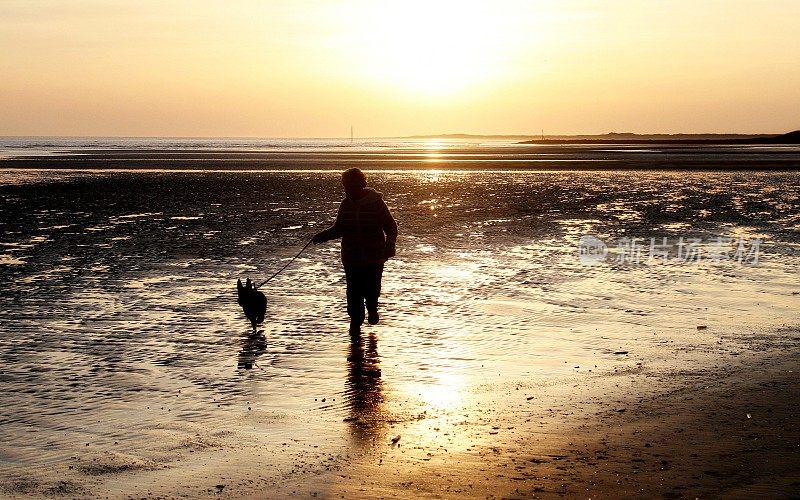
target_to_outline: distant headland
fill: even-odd
[[[666,134],[644,135],[629,133],[612,133],[595,136],[578,136],[570,138],[550,138],[521,141],[520,144],[594,144],[611,142],[617,144],[658,144],[656,143],[683,145],[710,145],[763,144],[800,144],[800,129],[789,133],[777,135],[726,135],[688,134]]]
[[[677,145],[684,144],[690,145],[761,144],[800,144],[800,129],[784,134],[645,134],[612,132],[604,134],[584,135],[495,135],[461,134],[417,135],[407,137],[411,139],[487,140],[502,140],[515,141],[519,144],[542,144],[546,145],[569,144],[599,144],[604,143],[627,144],[656,144],[660,143]]]

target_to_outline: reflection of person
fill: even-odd
[[[353,337],[348,358],[348,374],[345,393],[350,411],[350,416],[347,420],[351,423],[353,437],[362,444],[373,443],[382,433],[385,421],[382,414],[382,407],[383,399],[380,360],[377,350],[377,338],[371,333],[365,341],[359,336]]]
[[[379,320],[378,309],[378,298],[380,294],[382,273],[385,261],[395,255],[395,246],[397,235],[397,225],[380,193],[367,187],[366,175],[358,168],[352,168],[342,173],[342,181],[346,196],[340,205],[335,223],[329,228],[315,235],[311,240],[316,244],[342,237],[341,257],[345,272],[347,285],[347,308],[350,319],[350,334],[358,334],[364,319],[364,306],[366,301],[369,324],[377,324]]]

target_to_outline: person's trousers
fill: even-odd
[[[345,271],[347,287],[347,311],[352,323],[360,324],[364,322],[365,315],[364,306],[369,310],[377,309],[381,288],[381,283],[383,268],[383,264],[373,264],[375,265],[351,266],[345,266]]]

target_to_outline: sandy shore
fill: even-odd
[[[287,261],[330,216],[340,198],[337,172],[110,172],[7,171],[0,192],[4,286],[0,293],[0,382],[0,497],[318,497],[627,497],[790,496],[797,488],[797,330],[800,284],[797,274],[798,177],[791,173],[515,173],[498,179],[478,173],[371,172],[372,184],[385,193],[403,230],[400,253],[386,265],[381,322],[353,344],[347,334],[342,275],[336,245],[312,247],[266,291],[270,301],[263,337],[253,337],[235,299],[237,278],[264,276]],[[706,251],[716,235],[766,240],[759,265],[728,260],[682,263],[675,255],[663,262],[581,264],[577,252],[578,237],[595,233],[612,243],[622,236],[701,237]]]
[[[400,441],[377,443],[374,457],[346,462],[341,469],[313,479],[294,477],[275,485],[280,495],[363,497],[475,497],[528,498],[533,497],[620,498],[794,497],[800,489],[800,430],[796,424],[800,401],[798,345],[800,337],[796,331],[781,331],[778,345],[762,336],[735,356],[718,359],[706,367],[690,353],[679,354],[671,361],[651,364],[605,376],[580,376],[542,392],[526,386],[524,380],[490,389],[470,411],[452,416],[456,430],[449,437],[438,421],[396,426],[391,433]],[[431,434],[435,435],[423,448],[418,444]]]
[[[703,368],[692,362],[660,367],[648,366],[610,376],[592,377],[556,387],[539,400],[521,404],[516,392],[506,392],[485,410],[466,416],[476,432],[497,432],[493,442],[469,453],[441,456],[425,464],[397,457],[383,464],[394,469],[388,474],[375,467],[357,468],[336,484],[335,493],[379,491],[388,497],[402,490],[401,496],[425,495],[519,497],[572,497],[595,498],[642,497],[688,498],[725,496],[760,497],[790,497],[798,489],[800,435],[794,422],[798,410],[797,359],[776,353],[748,353],[728,363]],[[365,488],[359,478],[368,477]]]
[[[431,168],[461,170],[523,170],[528,169],[552,171],[587,170],[610,171],[633,170],[673,170],[692,171],[725,170],[733,171],[766,170],[797,170],[800,166],[800,155],[795,145],[701,144],[666,143],[626,144],[616,142],[582,144],[483,144],[438,146],[424,143],[397,147],[387,147],[380,143],[370,147],[354,147],[340,146],[329,151],[316,148],[256,149],[207,149],[196,147],[177,149],[90,149],[82,150],[56,149],[53,154],[34,156],[14,155],[4,158],[0,155],[0,169],[105,170],[142,170],[153,169],[186,170],[301,170],[305,169],[340,170],[352,167],[373,170],[427,170]]]
[[[144,461],[106,450],[36,474],[3,482],[3,494],[13,498],[49,496],[133,498],[152,497],[197,497],[252,498],[297,496],[354,498],[389,497],[605,498],[634,497],[661,498],[755,497],[792,498],[800,487],[800,430],[796,424],[800,397],[798,384],[800,332],[786,329],[761,335],[751,334],[719,341],[728,344],[730,354],[710,359],[706,350],[665,352],[665,357],[611,373],[595,375],[586,368],[571,378],[541,388],[520,379],[482,386],[460,409],[434,416],[423,413],[396,420],[350,418],[354,442],[348,453],[329,456],[315,453],[316,444],[287,437],[277,450],[244,436],[200,435],[177,457]]]

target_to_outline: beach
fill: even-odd
[[[45,476],[46,480],[27,478],[7,485],[7,492],[25,497],[45,493],[54,496],[106,495],[113,497],[185,497],[430,498],[488,497],[499,498],[576,498],[663,497],[792,498],[797,489],[798,430],[795,424],[798,402],[796,358],[786,360],[785,351],[771,352],[755,345],[746,346],[727,340],[736,350],[709,366],[708,357],[684,356],[611,375],[579,377],[546,387],[507,381],[476,397],[471,408],[442,415],[421,415],[385,422],[386,432],[375,431],[376,421],[350,421],[352,441],[336,452],[320,452],[319,440],[285,436],[286,442],[265,447],[262,432],[276,422],[262,419],[247,433],[200,432],[185,441],[171,464],[143,464],[129,455],[109,450],[91,453],[73,462],[82,472],[60,469]],[[797,350],[798,332],[783,332],[782,349]],[[675,368],[682,363],[692,368]]]
[[[618,498],[791,497],[798,491],[800,440],[796,426],[800,288],[800,180],[797,147],[775,150],[667,152],[542,150],[533,154],[508,145],[431,147],[405,144],[364,146],[342,153],[343,145],[290,145],[253,151],[156,145],[109,152],[108,143],[95,146],[80,160],[64,146],[0,162],[1,303],[0,490],[7,497],[356,497]],[[380,325],[367,327],[359,340],[349,337],[338,242],[311,247],[264,290],[269,302],[262,332],[254,336],[236,301],[236,279],[262,281],[294,256],[314,233],[330,225],[342,195],[338,174],[346,166],[361,166],[384,196],[399,224],[398,256],[386,263]],[[606,253],[581,253],[588,236],[603,243]],[[588,168],[605,154],[614,168]]]

